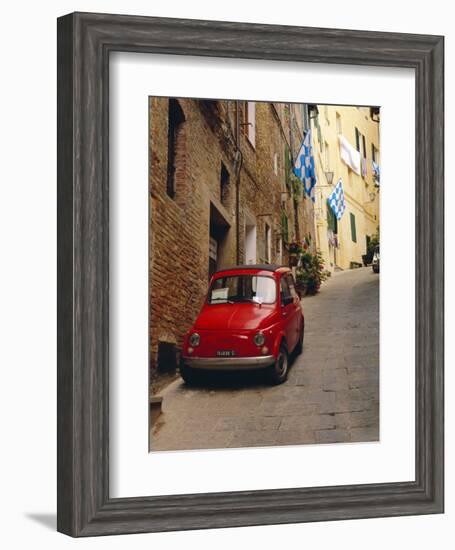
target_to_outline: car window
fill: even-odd
[[[211,304],[237,302],[258,302],[266,304],[273,304],[276,300],[276,283],[274,278],[265,276],[241,275],[221,277],[214,280],[209,290],[208,301]]]
[[[286,298],[292,295],[291,294],[291,293],[287,279],[284,275],[281,277],[280,286],[280,291],[281,303]]]

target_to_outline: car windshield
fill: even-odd
[[[208,302],[210,304],[248,302],[270,304],[276,302],[276,283],[273,277],[249,275],[237,275],[233,276],[220,277],[214,280],[209,291]]]

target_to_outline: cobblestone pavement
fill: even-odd
[[[278,386],[267,386],[261,372],[245,373],[221,373],[204,380],[199,387],[188,388],[179,378],[163,391],[163,411],[150,433],[151,450],[170,450],[243,447],[367,441],[379,440],[379,278],[369,267],[335,273],[324,285],[317,296],[304,298],[305,330],[304,352],[292,363],[287,382]]]

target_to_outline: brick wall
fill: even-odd
[[[236,264],[237,253],[236,222],[236,149],[235,134],[236,108],[240,108],[239,119],[244,122],[246,106],[243,102],[178,100],[185,119],[179,130],[174,149],[175,169],[175,196],[168,195],[168,170],[169,100],[165,98],[150,98],[150,362],[152,377],[156,373],[159,342],[172,343],[179,350],[184,334],[192,325],[205,297],[209,275],[209,241],[211,236],[218,243],[218,267]],[[239,187],[239,247],[240,263],[244,263],[246,258],[245,235],[247,225],[256,224],[256,262],[263,262],[266,258],[266,224],[270,229],[270,262],[288,263],[286,249],[280,246],[282,211],[286,212],[289,218],[290,240],[296,239],[294,222],[297,215],[301,235],[313,233],[312,202],[301,197],[296,200],[285,194],[285,145],[289,129],[289,114],[280,117],[277,109],[271,103],[256,103],[255,146],[248,140],[247,131],[240,131],[240,147],[242,154]],[[221,193],[221,176],[222,164],[228,175],[228,182]],[[295,136],[296,148],[300,146],[300,136]]]

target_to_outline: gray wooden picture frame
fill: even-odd
[[[72,536],[83,536],[256,525],[437,513],[443,512],[443,236],[443,65],[444,37],[436,36],[128,16],[75,13],[58,19],[58,530]],[[416,341],[416,428],[415,481],[376,484],[126,498],[109,498],[109,254],[108,89],[109,53],[115,51],[126,51],[256,59],[364,65],[413,68],[415,72],[416,91],[416,296],[415,319]]]

